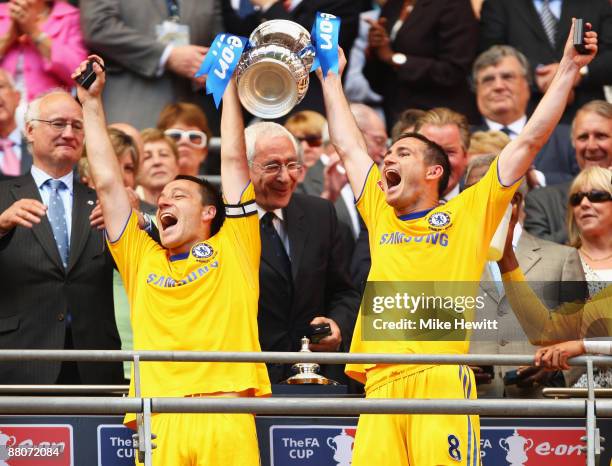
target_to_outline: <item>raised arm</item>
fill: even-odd
[[[245,142],[243,117],[237,91],[235,80],[231,79],[224,94],[221,123],[221,174],[222,188],[225,200],[230,204],[239,204],[242,192],[250,181]]]
[[[323,80],[321,70],[317,70],[317,75],[321,81],[331,141],[343,162],[353,192],[356,198],[360,195],[373,162],[368,154],[366,144],[362,134],[358,127],[350,108],[342,87],[341,76],[346,64],[346,60],[343,51],[339,48],[339,75],[329,72]]]
[[[112,147],[107,131],[101,95],[105,80],[105,74],[96,62],[93,66],[97,78],[87,91],[77,84],[77,95],[83,106],[83,113],[85,141],[91,174],[102,209],[108,237],[111,242],[119,238],[125,226],[131,211],[130,201],[123,184],[119,163]],[[85,60],[74,73],[73,78],[82,72],[88,64]],[[92,55],[88,58],[94,58],[103,63],[100,57]]]
[[[500,181],[508,187],[524,175],[532,164],[536,155],[549,138],[560,119],[565,109],[565,103],[579,75],[579,70],[591,62],[597,51],[597,35],[593,30],[586,33],[586,46],[590,53],[583,55],[577,53],[573,46],[574,23],[573,22],[565,47],[563,56],[553,81],[519,136],[504,148],[499,157],[499,171]],[[586,28],[590,28],[589,22]]]

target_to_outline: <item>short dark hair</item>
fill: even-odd
[[[443,173],[438,182],[438,196],[441,198],[447,187],[449,180],[451,168],[448,156],[442,147],[438,144],[419,133],[411,132],[400,134],[393,142],[393,145],[401,139],[410,138],[418,139],[425,144],[426,148],[423,154],[425,162],[430,165],[441,165],[443,169]]]
[[[211,223],[211,236],[214,236],[221,228],[225,219],[225,206],[220,192],[213,184],[206,180],[197,177],[186,175],[177,175],[174,180],[186,180],[194,182],[200,186],[201,201],[203,206],[210,205],[216,206],[216,214]]]

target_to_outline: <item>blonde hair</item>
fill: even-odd
[[[580,232],[576,223],[574,213],[574,208],[569,203],[569,197],[582,190],[586,186],[590,186],[591,189],[606,191],[612,194],[612,170],[597,166],[593,166],[584,169],[578,174],[572,183],[568,195],[567,223],[569,244],[576,248],[581,247],[582,243]]]
[[[489,154],[498,155],[501,151],[510,141],[509,136],[500,131],[476,131],[471,136],[468,156],[485,155]]]
[[[417,122],[415,129],[417,133],[423,126],[428,124],[435,126],[456,125],[459,130],[463,149],[467,152],[470,146],[470,132],[468,119],[463,115],[447,108],[443,107],[438,107],[427,111]]]
[[[289,117],[285,123],[284,127],[295,136],[297,134],[304,134],[316,136],[321,136],[325,125],[327,123],[325,118],[320,114],[314,111],[306,110],[295,113]]]

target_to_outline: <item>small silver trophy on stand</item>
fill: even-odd
[[[272,20],[259,25],[249,37],[250,46],[242,56],[237,66],[236,73],[239,97],[242,104],[253,115],[266,119],[274,119],[286,114],[304,98],[309,84],[309,73],[314,61],[315,54],[308,31],[298,24],[287,20]]]
[[[284,381],[288,384],[308,384],[331,385],[339,385],[339,383],[333,380],[327,378],[319,374],[320,366],[315,363],[297,363],[292,366],[292,370],[297,374]],[[310,352],[309,347],[310,340],[306,337],[301,338],[301,347],[300,352]]]

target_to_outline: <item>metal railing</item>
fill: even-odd
[[[115,414],[136,413],[138,428],[138,453],[146,466],[151,466],[151,414],[156,413],[232,413],[319,415],[397,414],[473,414],[497,416],[538,416],[586,418],[586,446],[587,466],[596,466],[602,449],[599,431],[596,426],[596,417],[612,417],[612,400],[596,400],[593,377],[593,366],[612,366],[612,356],[584,356],[571,359],[569,365],[587,366],[588,389],[586,400],[505,400],[485,399],[481,400],[369,399],[249,398],[183,398],[141,397],[140,361],[192,362],[266,362],[279,363],[310,362],[329,364],[364,363],[449,365],[454,364],[477,365],[533,365],[533,355],[370,354],[275,352],[200,352],[89,350],[0,350],[0,362],[26,360],[49,361],[134,361],[134,373],[135,397],[126,398],[106,397],[0,396],[0,414]]]

